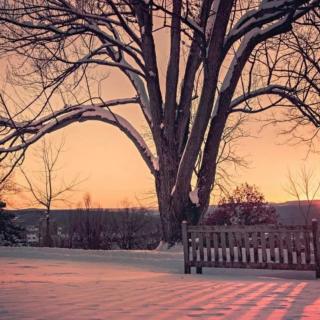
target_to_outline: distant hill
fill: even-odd
[[[276,208],[277,214],[278,212],[280,222],[284,224],[304,224],[304,220],[302,212],[306,212],[308,204],[307,201],[302,201],[299,207],[299,203],[295,201],[284,202],[286,203],[275,204],[271,204]],[[320,200],[315,200],[310,208],[309,223],[313,219],[318,219],[320,222]]]
[[[299,201],[285,201],[287,202],[279,203],[272,203],[270,204],[278,206],[287,205],[295,205],[299,206],[299,202]],[[313,199],[312,204],[315,206],[320,206],[320,200],[314,200]],[[305,206],[309,205],[307,200],[302,200],[301,202],[300,200],[300,205],[301,204]]]
[[[279,216],[279,221],[283,224],[304,224],[303,214],[301,214],[301,210],[306,210],[307,205],[307,201],[301,202],[301,208],[299,207],[299,203],[295,201],[290,201],[283,203],[271,203],[271,205],[275,207],[277,212]],[[17,216],[17,222],[21,223],[24,226],[33,225],[37,225],[41,214],[44,211],[40,209],[23,209],[19,210],[9,210]],[[52,210],[52,215],[58,224],[65,224],[67,223],[71,213],[75,212],[77,209],[62,209],[60,210]],[[310,210],[310,223],[313,218],[317,218],[320,222],[320,200],[315,200]],[[101,210],[107,214],[112,213],[121,212],[121,209],[91,209],[91,213],[97,211],[101,212]],[[160,214],[155,210],[150,210],[148,213],[158,219],[157,216]],[[211,210],[215,207],[211,206],[209,210]]]
[[[16,217],[16,221],[20,224],[25,227],[33,225],[38,225],[41,215],[45,211],[41,209],[29,208],[31,209],[25,209],[7,210],[13,213]],[[57,223],[59,225],[66,225],[72,213],[78,212],[78,209],[55,209],[51,211],[51,215]],[[90,209],[90,213],[101,212],[106,214],[115,213],[120,213],[124,211],[121,209]],[[157,218],[157,212],[153,211],[148,211],[147,213]],[[138,210],[136,214],[139,214]]]

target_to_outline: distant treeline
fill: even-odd
[[[279,222],[286,225],[295,224],[303,224],[303,217],[301,214],[301,209],[297,202],[291,201],[293,202],[279,203],[281,204],[273,203],[272,204],[276,209],[277,213],[279,216]],[[39,219],[41,215],[44,211],[40,209],[23,209],[19,210],[9,210],[15,214],[19,223],[23,226],[35,225],[39,223]],[[76,213],[79,209],[63,209],[59,210],[51,210],[52,216],[57,222],[59,225],[64,226],[68,221],[70,214]],[[320,219],[320,199],[311,206],[311,210],[310,219],[316,218]],[[114,209],[92,208],[89,212],[109,213],[118,213],[124,210],[122,209]],[[154,210],[150,210],[142,209],[145,211],[152,216],[153,216],[156,221],[159,222],[159,212]],[[302,208],[308,205],[302,201],[302,202]],[[140,208],[133,208],[134,211],[139,212]],[[215,207],[210,207],[209,211],[213,209]]]
[[[14,212],[17,218],[17,223],[27,228],[31,226],[39,227],[39,233],[40,237],[45,234],[48,238],[45,243],[39,241],[40,245],[48,246],[89,249],[153,249],[158,245],[161,236],[159,215],[144,208],[128,208],[116,210],[112,209],[93,209],[62,210],[53,210],[50,214],[50,223],[44,223],[44,211],[36,209],[24,210],[15,210]]]
[[[80,210],[73,212],[69,215],[67,226],[67,235],[68,233],[67,246],[74,248],[97,249],[154,249],[159,243],[161,235],[159,217],[153,215],[143,209],[124,209],[117,212],[94,211]]]

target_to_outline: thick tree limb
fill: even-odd
[[[136,129],[124,118],[114,113],[109,109],[103,109],[104,105],[101,104],[97,105],[69,106],[55,113],[27,123],[23,122],[21,123],[13,122],[9,119],[3,118],[0,119],[0,125],[4,127],[15,129],[10,135],[0,140],[0,145],[4,145],[17,137],[23,137],[23,141],[19,144],[0,148],[0,154],[14,152],[26,149],[32,144],[47,134],[55,131],[75,122],[83,122],[91,120],[101,121],[112,125],[120,129],[134,144],[152,173],[154,174],[156,170],[154,166],[154,157],[143,139]],[[116,102],[112,100],[111,104],[114,105]]]

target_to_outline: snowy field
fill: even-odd
[[[40,319],[47,320],[65,320],[158,319],[291,319],[320,319],[320,280],[314,280],[314,272],[306,272],[222,269],[204,269],[204,275],[186,275],[182,273],[183,265],[181,252],[137,251],[92,251],[49,248],[12,248],[0,247],[0,320]]]

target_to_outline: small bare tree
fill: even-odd
[[[64,143],[62,140],[56,148],[52,142],[44,139],[41,143],[40,147],[35,151],[35,157],[39,162],[39,167],[37,171],[32,173],[32,174],[21,167],[20,170],[25,179],[26,184],[22,187],[27,193],[31,195],[30,204],[44,207],[45,211],[40,221],[39,230],[39,242],[45,246],[52,246],[52,241],[50,233],[50,214],[52,207],[60,203],[65,203],[70,202],[67,197],[71,192],[75,191],[75,188],[80,182],[78,178],[73,179],[73,181],[67,183],[59,178],[58,173],[60,171],[58,164],[63,149]],[[41,234],[41,229],[44,229],[44,235]]]
[[[302,167],[295,176],[289,169],[288,176],[288,183],[285,189],[287,193],[297,200],[299,207],[299,211],[302,216],[306,225],[310,223],[310,216],[312,207],[316,199],[320,194],[320,179],[315,174],[314,170],[308,169],[306,167]]]
[[[112,233],[110,221],[109,222],[107,216],[109,213],[105,210],[104,210],[99,207],[94,208],[92,198],[89,192],[83,196],[83,203],[78,205],[79,207],[76,211],[70,214],[69,219],[69,247],[80,247],[86,249],[111,249],[111,241]]]
[[[83,201],[84,207],[86,211],[90,211],[92,208],[93,204],[91,195],[88,191],[83,197]]]
[[[123,209],[116,213],[112,215],[111,226],[112,224],[112,230],[114,234],[113,242],[117,243],[120,249],[127,249],[129,250],[141,246],[141,238],[143,238],[143,242],[147,241],[146,233],[151,225],[151,220],[147,213],[147,209],[142,207],[138,208],[132,207],[126,200],[122,204]]]

